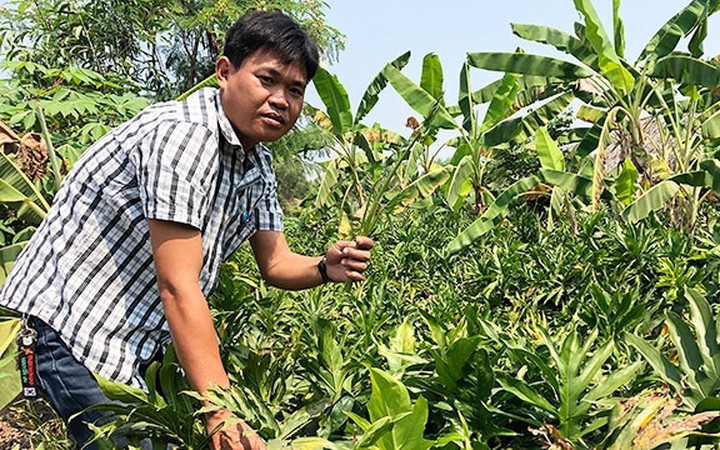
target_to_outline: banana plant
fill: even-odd
[[[626,332],[626,339],[647,361],[661,380],[669,385],[682,399],[684,406],[692,411],[705,410],[704,405],[717,405],[717,397],[720,393],[720,343],[718,339],[718,325],[707,300],[697,290],[686,288],[685,297],[689,306],[689,316],[686,320],[676,313],[671,311],[667,313],[665,322],[670,340],[678,354],[678,362],[674,363],[652,344],[642,338]],[[716,406],[709,409],[718,409]]]
[[[640,190],[640,194],[623,210],[622,215],[625,219],[632,223],[645,219],[650,213],[664,209],[673,198],[679,200],[671,210],[671,217],[676,224],[694,232],[699,210],[702,204],[720,188],[720,184],[715,181],[720,167],[720,161],[709,157],[720,141],[720,102],[705,88],[705,95],[693,95],[682,102],[676,99],[672,102],[674,114],[656,118],[660,125],[657,128],[662,140],[671,140],[678,143],[667,157],[657,160],[656,171],[658,182]],[[720,71],[720,66],[711,68],[703,66],[707,73]],[[673,164],[665,164],[664,160],[670,160]],[[694,86],[690,91],[698,91]]]
[[[494,153],[510,145],[518,145],[532,136],[537,129],[545,125],[569,105],[573,95],[566,93],[556,94],[555,89],[540,89],[539,85],[546,79],[536,76],[526,77],[510,74],[505,75],[502,80],[491,84],[477,91],[473,91],[470,82],[470,66],[466,62],[461,70],[458,106],[447,106],[443,94],[442,66],[436,55],[429,54],[424,57],[420,85],[416,84],[401,72],[400,68],[388,65],[383,71],[390,83],[411,108],[423,115],[429,128],[446,129],[456,131],[457,135],[444,144],[456,149],[451,160],[452,173],[445,197],[447,203],[456,211],[465,203],[466,198],[474,194],[475,208],[481,216],[469,227],[460,233],[445,249],[450,253],[456,253],[496,226],[508,212],[512,201],[538,184],[538,179],[533,176],[517,181],[495,198],[484,182],[484,175]],[[520,110],[539,99],[548,100],[545,104],[524,115],[518,115]],[[489,102],[488,108],[481,121],[477,111],[477,105]],[[462,125],[456,122],[457,116],[462,116]]]
[[[16,217],[33,226],[37,226],[46,215],[50,207],[37,185],[30,180],[18,166],[10,154],[10,146],[17,146],[21,139],[5,124],[0,121],[0,128],[9,140],[1,144],[0,153],[0,202],[15,211]],[[0,286],[4,282],[20,252],[27,242],[24,238],[0,248]],[[41,113],[39,117],[44,125]]]
[[[420,196],[426,197],[445,181],[446,176],[443,168],[423,173],[410,170],[400,170],[402,166],[412,166],[410,159],[416,160],[419,156],[416,150],[417,138],[422,135],[422,130],[414,132],[414,137],[407,143],[398,135],[385,130],[365,127],[362,121],[378,101],[380,93],[388,84],[384,69],[375,77],[364,93],[355,115],[351,111],[349,98],[345,89],[335,75],[320,67],[313,79],[313,83],[325,107],[325,111],[315,109],[314,120],[329,130],[333,143],[329,148],[336,156],[324,164],[325,172],[314,204],[319,207],[329,204],[333,197],[340,197],[341,213],[341,234],[349,234],[352,218],[361,221],[359,233],[367,234],[371,231],[377,219],[378,208],[383,198],[394,196],[390,192],[399,193],[392,206],[407,205]],[[406,65],[411,55],[408,51],[385,66],[400,69]],[[388,175],[388,166],[393,168]]]
[[[49,209],[49,205],[38,188],[23,172],[12,159],[5,147],[13,142],[2,143],[3,148],[0,154],[0,203],[5,204],[11,207],[15,210],[18,217],[34,225],[38,225]],[[13,133],[16,142],[20,141],[19,137]],[[7,126],[3,124],[3,130],[11,130]]]
[[[508,74],[500,81],[473,92],[470,81],[470,67],[467,63],[461,68],[458,104],[454,106],[447,105],[443,95],[443,85],[442,67],[438,56],[432,53],[424,56],[420,85],[416,84],[401,72],[401,68],[388,66],[383,71],[390,83],[410,107],[427,119],[431,111],[435,111],[435,117],[430,123],[432,127],[456,131],[458,135],[441,145],[456,148],[451,161],[453,168],[451,180],[446,196],[446,202],[457,211],[473,193],[476,209],[481,215],[493,199],[493,195],[485,185],[484,180],[485,171],[495,152],[515,142],[523,142],[540,126],[547,124],[553,117],[563,111],[570,102],[572,95],[562,93],[556,96],[554,90],[538,89],[542,77],[524,77]],[[523,116],[511,117],[531,102],[551,98],[546,104]],[[489,102],[489,107],[481,120],[478,115],[476,106]],[[456,122],[457,116],[462,116],[462,124]]]
[[[601,196],[606,186],[603,180],[614,167],[608,167],[608,152],[611,144],[621,141],[624,154],[618,159],[624,164],[628,156],[649,185],[658,182],[645,162],[659,160],[657,154],[681,153],[679,160],[699,147],[697,141],[684,139],[682,122],[687,116],[673,115],[667,99],[679,93],[676,85],[717,87],[717,69],[711,63],[700,60],[708,16],[718,11],[718,1],[694,0],[664,24],[645,47],[634,66],[624,59],[625,45],[622,20],[619,15],[620,0],[613,1],[613,39],[605,30],[590,0],[574,0],[574,6],[585,22],[575,26],[576,37],[554,28],[535,25],[513,24],[513,32],[522,39],[550,45],[574,58],[576,62],[518,52],[512,53],[468,53],[468,61],[473,67],[500,72],[552,78],[551,86],[570,92],[585,103],[578,112],[578,117],[593,124],[580,132],[584,136],[574,151],[578,156],[591,158],[592,166],[590,204],[593,210],[599,209]],[[664,139],[654,142],[646,135],[645,118],[648,114],[654,117],[664,116],[675,121],[676,125],[672,131],[674,140]],[[715,117],[717,98],[703,105],[703,113],[686,118],[708,137],[716,134],[719,124]],[[692,55],[682,56],[673,53],[681,39],[691,35],[689,47]],[[678,164],[679,173],[694,169]],[[660,147],[653,152],[646,149]],[[698,190],[691,195],[699,196]]]
[[[572,208],[566,196],[572,193],[589,198],[589,188],[592,182],[589,178],[580,174],[573,174],[565,171],[565,157],[558,145],[551,137],[544,126],[539,126],[535,132],[535,146],[541,166],[541,170],[539,174],[526,177],[517,181],[507,188],[495,198],[485,212],[447,245],[445,249],[448,254],[458,253],[498,225],[503,218],[509,214],[512,203],[518,199],[529,194],[545,195],[547,191],[551,191],[551,212],[548,221],[552,221],[552,213],[560,214],[563,207]],[[555,186],[552,191],[549,186]]]

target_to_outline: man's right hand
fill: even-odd
[[[221,428],[211,437],[210,450],[266,450],[266,445],[253,429],[243,421],[241,421]],[[223,420],[232,417],[232,413],[222,410],[210,413],[206,417],[206,427],[209,434],[221,424]]]

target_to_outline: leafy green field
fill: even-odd
[[[371,235],[376,241],[367,281],[353,286],[328,285],[304,292],[286,292],[264,286],[247,245],[224,266],[217,290],[210,300],[232,389],[214,393],[213,402],[247,420],[276,449],[645,449],[720,448],[720,318],[717,301],[720,284],[720,147],[720,62],[702,53],[708,16],[720,10],[719,1],[692,0],[657,32],[636,61],[625,61],[619,2],[613,1],[613,25],[606,31],[589,0],[573,1],[583,21],[571,34],[539,25],[513,25],[514,34],[567,53],[564,60],[529,54],[470,52],[461,73],[458,100],[444,98],[445,74],[437,55],[424,55],[420,80],[414,81],[402,71],[413,56],[407,53],[379,68],[355,112],[340,79],[321,68],[313,82],[323,104],[307,106],[304,127],[273,147],[277,171],[303,188],[285,190],[286,232],[291,247],[300,253],[321,254],[338,236]],[[4,65],[14,76],[0,84],[0,111],[6,135],[0,157],[0,258],[6,271],[47,210],[60,179],[87,144],[152,101],[142,90],[123,89],[115,77],[82,65],[54,68],[30,51],[20,51]],[[170,348],[162,361],[147,371],[148,393],[103,381],[109,396],[124,403],[98,407],[115,413],[117,420],[98,429],[99,437],[120,429],[134,442],[145,436],[193,450],[207,447],[196,394],[190,392]],[[418,115],[408,120],[409,136],[362,123],[385,89],[394,89]],[[480,88],[470,86],[473,71],[497,71],[500,80]],[[65,437],[41,433],[33,439],[45,448],[68,448]],[[25,141],[34,131],[56,146],[44,150]],[[12,350],[10,344],[0,347],[0,371]],[[439,148],[452,151],[449,161],[438,158]]]

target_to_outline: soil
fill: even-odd
[[[44,440],[45,448],[67,447],[67,440],[65,436],[64,426],[61,421],[45,401],[41,399],[34,400],[19,400],[0,411],[0,450],[12,450],[16,448],[22,450],[33,449]],[[54,441],[58,446],[49,445],[48,440]]]

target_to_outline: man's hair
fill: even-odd
[[[294,20],[279,11],[255,11],[244,15],[231,26],[226,35],[223,55],[227,57],[237,69],[245,59],[260,48],[267,48],[276,54],[284,64],[290,64],[296,61],[300,62],[305,70],[308,82],[313,77],[317,69],[319,61],[319,54],[317,46],[313,39],[306,34]]]

